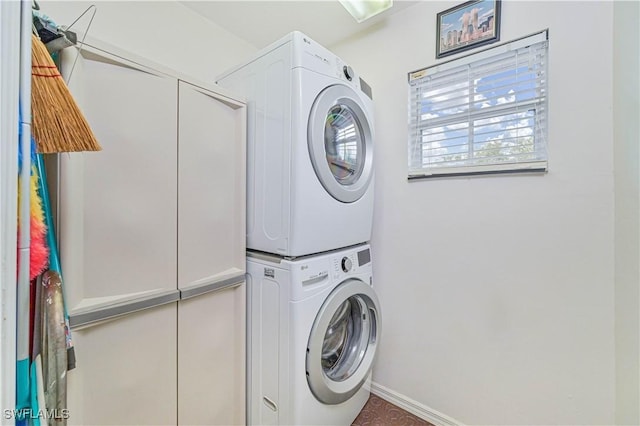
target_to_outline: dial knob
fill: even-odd
[[[350,66],[346,65],[344,66],[343,67],[343,71],[346,78],[350,81],[352,80],[354,74],[352,69]]]
[[[341,263],[342,269],[345,273],[349,272],[352,268],[352,260],[347,257],[343,257],[343,258]]]

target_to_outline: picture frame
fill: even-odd
[[[501,0],[471,0],[437,14],[436,60],[440,58],[499,41],[500,33],[500,22]]]

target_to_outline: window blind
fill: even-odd
[[[424,177],[455,174],[469,174],[514,171],[543,171],[547,169],[547,64],[548,48],[547,31],[409,74],[409,177]]]

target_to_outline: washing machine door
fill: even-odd
[[[361,198],[367,189],[372,177],[373,156],[372,127],[361,105],[361,101],[356,93],[351,87],[339,84],[327,87],[317,96],[310,114],[308,126],[308,145],[310,156],[316,175],[327,192],[337,200],[346,203],[354,202]]]
[[[320,401],[326,404],[338,404],[349,399],[362,387],[370,372],[376,351],[380,330],[380,313],[378,300],[371,286],[357,279],[348,279],[335,288],[325,301],[316,317],[308,342],[306,359],[307,381],[314,396]]]

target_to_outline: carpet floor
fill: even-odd
[[[352,426],[433,426],[432,424],[372,394],[358,416],[354,421]]]

